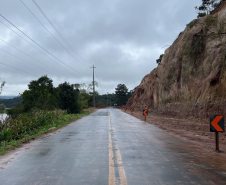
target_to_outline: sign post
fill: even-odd
[[[219,151],[219,132],[215,132],[215,137],[216,147],[216,151]]]
[[[223,132],[225,131],[224,124],[224,117],[222,116],[215,115],[211,115],[210,118],[210,132],[215,132],[215,137],[216,151],[220,151],[219,148],[219,132]]]
[[[148,114],[148,110],[146,109],[143,110],[143,115],[145,116],[145,120],[146,122],[146,117]]]

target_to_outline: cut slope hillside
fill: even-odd
[[[210,15],[191,21],[186,27],[184,31],[180,33],[178,37],[170,47],[166,49],[161,64],[150,73],[144,77],[133,95],[127,103],[127,107],[133,107],[137,109],[147,108],[151,111],[157,113],[174,116],[207,117],[211,114],[226,114],[226,1],[223,1],[218,11]]]

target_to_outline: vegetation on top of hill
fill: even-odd
[[[199,11],[197,17],[198,18],[203,17],[203,16],[211,14],[212,11],[219,5],[222,0],[202,0],[202,4],[199,7],[197,6],[194,8]]]
[[[159,65],[161,62],[164,55],[165,54],[161,54],[159,58],[159,59],[156,60],[156,63]]]

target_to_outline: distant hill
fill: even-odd
[[[22,102],[22,97],[17,97],[13,96],[15,97],[11,99],[1,99],[0,97],[0,104],[4,103],[3,104],[8,108],[11,108],[17,104]],[[11,97],[10,95],[9,97]]]
[[[18,96],[0,96],[0,99],[12,99]]]

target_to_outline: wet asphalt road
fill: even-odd
[[[183,185],[192,184],[218,184],[216,185],[226,184],[226,173],[225,168],[226,160],[216,154],[205,153],[193,144],[182,140],[168,134],[152,125],[139,120],[117,109],[110,108],[108,109],[102,109],[64,128],[58,133],[49,137],[45,138],[31,150],[25,154],[18,156],[3,169],[0,170],[0,184],[3,185],[43,185],[47,184],[56,185],[58,184],[73,185],[85,184],[90,185],[124,184],[135,185],[156,185],[167,184],[174,185],[179,184]]]

